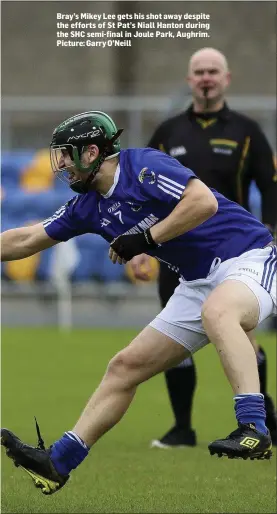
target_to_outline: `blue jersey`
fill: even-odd
[[[142,232],[168,216],[180,200],[189,180],[197,179],[196,175],[173,158],[162,152],[148,148],[144,149],[129,149],[121,151],[113,185],[105,195],[92,191],[86,194],[76,196],[43,223],[46,232],[54,240],[65,241],[76,236],[87,233],[99,234],[109,242],[121,234],[134,234]],[[160,245],[154,250],[149,251],[149,254],[166,263],[188,281],[206,277],[214,259],[218,257],[223,261],[238,256],[244,252],[265,246],[273,239],[270,232],[252,215],[236,203],[230,201],[216,191],[212,190],[218,202],[218,210],[215,215],[197,227],[182,235]]]

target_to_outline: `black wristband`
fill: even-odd
[[[154,240],[151,234],[150,229],[149,227],[144,233],[146,241],[151,248],[156,248],[158,246],[156,242]]]

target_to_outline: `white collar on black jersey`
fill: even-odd
[[[118,164],[115,172],[113,185],[111,187],[107,193],[101,196],[105,197],[103,198],[108,198],[113,194],[115,187],[116,187],[119,180],[120,170],[120,165]]]

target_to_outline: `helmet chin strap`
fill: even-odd
[[[120,136],[124,129],[119,129],[115,135],[108,141],[101,155],[97,164],[93,170],[89,174],[87,179],[84,183],[80,180],[75,181],[69,186],[73,191],[80,194],[86,194],[89,190],[90,185],[92,181],[95,177],[104,161],[112,158],[119,154],[119,152],[111,155],[108,155],[115,140]]]
[[[106,161],[114,158],[118,155],[119,155],[120,152],[116,152],[118,153],[115,153],[111,155],[110,155],[105,159]]]
[[[85,184],[81,180],[77,180],[70,184],[70,189],[76,193],[80,194],[84,194],[88,192],[88,190]]]

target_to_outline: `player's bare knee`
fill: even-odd
[[[133,354],[133,352],[129,352],[128,349],[124,349],[114,356],[109,363],[106,374],[106,376],[110,378],[114,378],[120,381],[123,385],[127,387],[131,387],[139,383],[139,377],[140,373],[141,365],[138,361]]]
[[[128,366],[124,355],[124,351],[121,351],[115,355],[110,361],[108,365],[106,375],[110,376],[114,376],[123,377],[127,370]]]
[[[203,304],[201,314],[203,326],[208,335],[216,332],[222,328],[232,324],[239,324],[246,333],[252,330],[257,326],[258,318],[255,311],[254,314],[251,309],[246,308],[242,309],[231,301],[224,301],[221,296],[221,300],[209,299]]]
[[[214,302],[207,300],[202,307],[201,313],[202,323],[205,329],[208,330],[214,329],[227,321],[232,315],[232,314],[228,308],[224,303],[222,304],[218,302]]]

